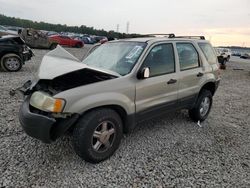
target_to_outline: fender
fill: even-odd
[[[66,112],[83,114],[85,112],[91,109],[102,106],[112,105],[116,105],[121,107],[125,110],[128,115],[136,113],[135,112],[135,105],[134,101],[132,101],[126,96],[120,93],[108,92],[104,93],[103,93],[92,95],[87,96],[76,101],[71,105],[66,107],[64,111]]]

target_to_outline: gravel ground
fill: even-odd
[[[21,100],[16,97],[10,97],[8,93],[10,89],[19,85],[26,80],[32,77],[31,73],[36,70],[46,50],[33,50],[36,56],[24,66],[20,72],[14,73],[8,73],[0,72],[0,102],[0,187],[250,187],[250,63],[239,63],[239,58],[228,64],[227,70],[222,71],[222,80],[219,88],[214,98],[214,103],[209,117],[200,127],[190,120],[186,111],[181,111],[174,113],[142,123],[132,133],[125,136],[117,152],[110,159],[95,165],[84,162],[73,151],[70,136],[66,135],[49,146],[29,137],[23,132],[18,120],[18,110]],[[87,48],[82,49],[66,49],[81,59]]]

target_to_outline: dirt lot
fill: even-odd
[[[18,119],[18,111],[21,100],[16,97],[10,97],[8,93],[10,89],[19,85],[26,80],[32,77],[31,73],[37,69],[46,50],[33,50],[36,56],[18,73],[8,73],[0,72],[0,119],[0,187],[105,187],[206,187],[250,187],[250,63],[240,63],[238,59],[234,59],[228,66],[227,70],[223,71],[221,84],[215,96],[212,110],[209,117],[200,127],[189,119],[186,111],[181,111],[142,123],[130,134],[125,136],[118,151],[108,160],[96,165],[86,163],[76,156],[71,145],[71,138],[67,135],[50,145],[44,144],[27,136],[21,129]],[[82,49],[67,49],[79,58],[86,52],[86,48]]]

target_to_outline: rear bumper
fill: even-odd
[[[23,129],[27,134],[28,135],[32,137],[40,140],[45,143],[50,143],[60,136],[70,127],[76,122],[79,116],[78,114],[75,114],[68,118],[62,119],[64,118],[57,119],[43,115],[38,114],[30,111],[29,102],[29,98],[26,98],[22,105],[21,106],[19,113],[19,119],[20,123],[23,128]]]

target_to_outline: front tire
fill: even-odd
[[[80,118],[75,127],[73,131],[73,145],[76,153],[83,159],[89,162],[93,163],[97,163],[102,161],[110,157],[116,150],[119,146],[122,136],[122,122],[120,117],[114,110],[106,108],[98,109],[89,112],[85,115]]]
[[[205,89],[201,91],[195,105],[193,109],[189,110],[189,115],[191,119],[197,122],[198,121],[204,121],[207,117],[209,114],[210,110],[212,106],[213,98],[212,99],[212,94],[209,90],[205,90]]]
[[[14,54],[8,54],[4,55],[1,59],[1,66],[4,71],[12,72],[16,72],[20,70],[22,67],[22,61],[20,57],[18,55]]]

